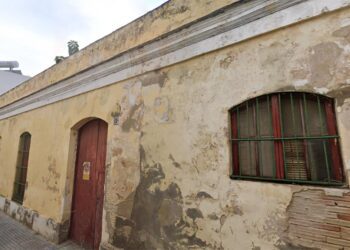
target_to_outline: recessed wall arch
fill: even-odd
[[[245,102],[255,98],[259,98],[264,96],[267,95],[283,93],[302,93],[314,95],[318,95],[318,96],[327,98],[332,99],[336,104],[337,100],[338,99],[334,96],[327,93],[320,93],[316,91],[308,89],[306,89],[296,90],[294,86],[288,86],[286,87],[274,89],[271,89],[267,91],[263,91],[263,90],[239,96],[243,98],[241,98],[231,106],[230,106],[228,110],[232,109],[236,106],[240,105]]]
[[[69,144],[67,162],[66,174],[67,178],[65,180],[65,194],[62,207],[62,214],[61,212],[62,221],[70,221],[70,211],[72,198],[73,192],[72,194],[74,178],[74,173],[76,161],[76,156],[77,152],[78,142],[79,129],[89,122],[93,120],[98,119],[104,121],[107,125],[108,122],[101,118],[97,116],[91,116],[83,118],[79,118],[71,127],[69,131],[70,134],[69,139]]]
[[[31,135],[28,131],[24,132],[20,135],[17,159],[13,190],[12,195],[12,200],[18,203],[19,204],[23,204],[25,190],[27,186],[27,176],[29,157],[30,148],[31,140]]]
[[[77,131],[83,126],[90,121],[97,119],[101,120],[106,123],[108,124],[108,122],[104,119],[102,117],[96,116],[90,116],[88,117],[87,117],[79,119],[71,126],[71,130],[73,131]]]
[[[78,121],[71,127],[70,132],[70,138],[68,156],[67,170],[65,184],[65,194],[62,215],[62,221],[70,224],[74,218],[72,218],[72,206],[74,206],[75,192],[77,188],[76,185],[77,175],[79,175],[79,181],[82,177],[87,178],[89,177],[80,176],[82,172],[76,168],[83,166],[85,162],[82,162],[80,154],[82,141],[81,143],[82,132],[85,138],[89,136],[89,132],[93,131],[86,128],[95,124],[100,127],[98,133],[103,133],[99,138],[99,148],[104,147],[102,150],[104,155],[100,157],[104,162],[101,163],[104,171],[107,143],[107,139],[108,123],[104,120],[100,118],[96,117],[86,117]],[[98,244],[100,235],[98,235],[100,230],[102,221],[97,220],[96,231],[96,239],[93,239],[93,245]],[[102,192],[102,197],[98,197],[103,201],[104,191],[104,180],[102,184],[103,185],[99,185],[100,195]],[[67,230],[67,235],[63,236],[63,238],[69,238],[77,239],[75,234],[70,230],[70,237]],[[101,212],[104,206],[100,205],[97,208],[99,215],[96,216],[101,216],[100,210]],[[97,163],[92,162],[90,166],[84,166],[87,167],[91,167],[91,172]],[[100,140],[104,140],[104,143],[100,144]],[[83,180],[83,182],[89,182],[89,180]],[[91,160],[87,160],[88,163]],[[103,180],[104,178],[104,172],[103,174]]]

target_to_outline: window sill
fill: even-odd
[[[330,182],[312,181],[292,180],[287,180],[270,178],[266,177],[243,176],[242,176],[232,175],[229,177],[234,180],[251,181],[257,182],[274,183],[297,185],[298,185],[321,186],[326,187],[349,188],[348,184],[347,184],[343,182],[334,182],[328,183]]]

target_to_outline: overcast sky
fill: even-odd
[[[77,40],[80,46],[80,49],[84,47],[155,8],[167,1],[165,0],[0,0],[0,61],[7,60],[14,60],[18,61],[23,74],[33,76],[39,73],[54,64],[54,60],[55,56],[59,55],[68,56],[67,43],[70,40]]]

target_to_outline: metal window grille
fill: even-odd
[[[235,179],[248,179],[274,181],[292,183],[301,183],[335,185],[343,185],[344,178],[336,123],[333,100],[327,97],[314,94],[293,92],[278,93],[261,96],[247,101],[235,107],[230,110],[231,120],[231,129],[232,155],[233,169],[231,177]]]
[[[12,200],[22,205],[23,201],[26,184],[27,173],[29,154],[31,138],[31,136],[27,131],[20,136],[20,139],[18,155],[16,167],[16,172],[13,191]]]

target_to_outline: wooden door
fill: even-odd
[[[98,249],[101,238],[103,201],[104,194],[105,164],[106,151],[107,129],[107,123],[99,119],[95,119],[84,125],[79,131],[77,156],[76,161],[75,173],[74,190],[71,215],[70,238],[80,245],[90,249]]]

